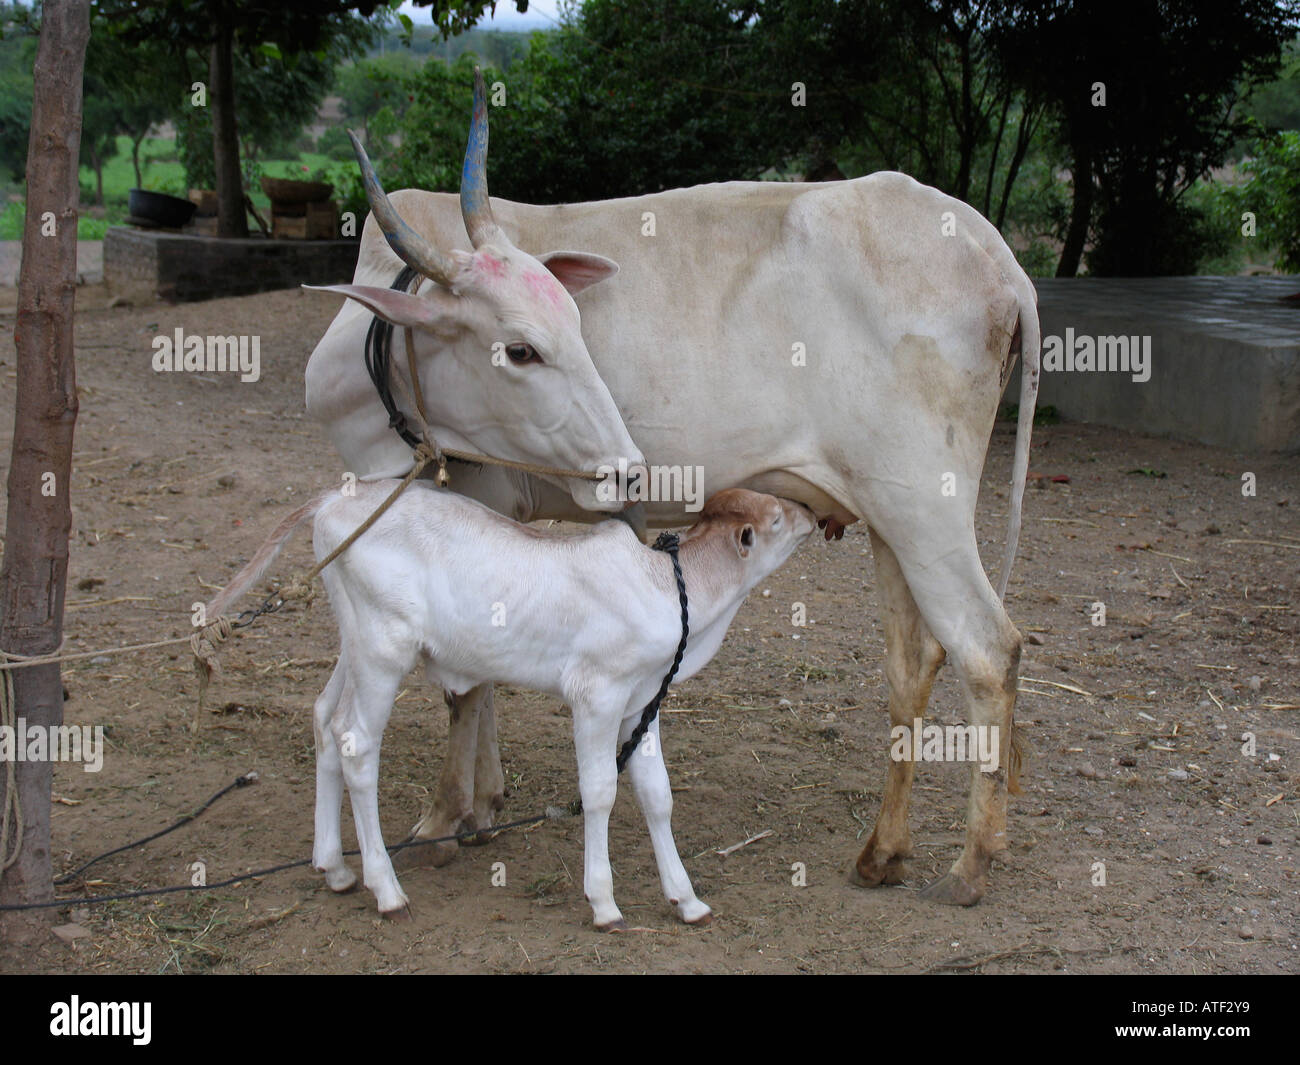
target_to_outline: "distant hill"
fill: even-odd
[[[542,32],[525,30],[515,31],[496,29],[473,29],[444,41],[439,38],[430,26],[417,26],[409,48],[411,54],[422,59],[435,56],[449,62],[466,52],[474,53],[498,69],[506,70],[513,60],[527,51],[530,32]],[[395,32],[381,38],[368,52],[372,56],[407,49]]]

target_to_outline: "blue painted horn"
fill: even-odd
[[[463,165],[460,195],[463,220],[473,246],[477,248],[497,235],[498,228],[492,215],[486,177],[486,161],[489,137],[485,85],[481,69],[476,66],[474,77],[474,98],[471,126]]]
[[[390,202],[364,149],[353,132],[348,130],[357,159],[371,210],[392,250],[409,266],[425,277],[445,286],[450,286],[457,270],[455,262],[407,224],[400,216]]]

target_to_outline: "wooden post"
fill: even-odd
[[[34,100],[27,166],[26,218],[15,330],[17,357],[16,411],[8,485],[8,510],[4,557],[0,573],[0,649],[12,654],[33,655],[56,651],[61,641],[71,516],[69,491],[74,427],[78,408],[73,345],[83,65],[89,33],[89,0],[45,0],[34,72]],[[52,763],[20,761],[14,766],[23,827],[15,861],[0,876],[0,903],[22,903],[53,898],[50,834]],[[15,715],[32,727],[58,726],[63,720],[61,669],[54,664],[12,671]],[[7,939],[38,929],[53,911],[31,911],[31,915],[0,914]],[[5,776],[0,772],[0,808],[8,811]]]

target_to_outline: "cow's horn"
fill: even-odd
[[[408,265],[424,276],[445,286],[450,286],[457,270],[455,262],[413,229],[402,219],[390,202],[364,149],[350,129],[349,135],[358,161],[371,210],[392,250]]]
[[[477,248],[497,235],[498,229],[491,210],[486,177],[486,160],[488,145],[488,124],[485,85],[481,70],[476,67],[474,81],[474,101],[471,127],[463,167],[460,195],[463,220],[473,246]]]

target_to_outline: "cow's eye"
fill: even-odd
[[[524,343],[507,345],[506,352],[512,363],[519,365],[524,365],[532,363],[543,363],[541,357],[531,345]]]

